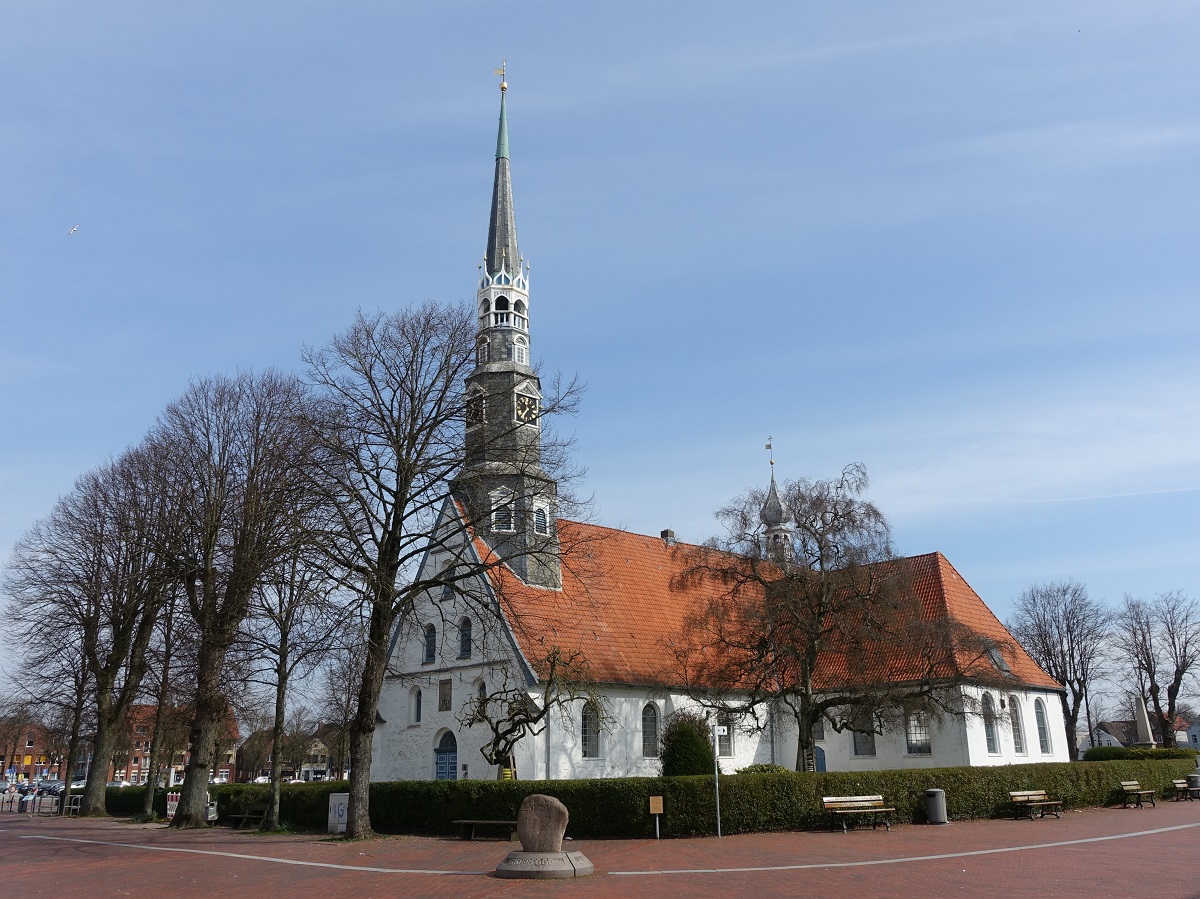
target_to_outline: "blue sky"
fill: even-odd
[[[668,526],[691,542],[715,533],[714,508],[768,476],[764,441],[773,434],[779,477],[830,477],[851,461],[865,462],[902,552],[942,551],[1001,616],[1028,583],[1075,576],[1101,599],[1200,587],[1200,368],[1197,364],[1200,203],[1200,4],[1189,2],[767,3],[361,3],[302,2],[170,4],[3,0],[0,24],[0,557],[81,473],[140,439],[160,409],[200,374],[299,365],[299,352],[345,327],[358,307],[391,309],[424,299],[468,300],[484,247],[499,94],[490,72],[507,56],[512,165],[521,250],[532,263],[532,337],[545,371],[576,373],[590,386],[574,429],[600,522],[653,534]]]

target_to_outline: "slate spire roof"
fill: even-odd
[[[518,250],[509,162],[509,148],[505,99],[507,84],[501,84],[501,102],[497,140],[495,173],[486,254],[486,273],[491,276],[503,269],[512,274],[517,273],[520,258]]]
[[[772,464],[770,484],[767,496],[759,515],[761,522],[768,528],[778,528],[785,522],[785,514],[782,504],[779,498]]]

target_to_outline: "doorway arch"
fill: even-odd
[[[447,731],[440,739],[435,749],[435,780],[457,780],[457,742],[454,733]]]

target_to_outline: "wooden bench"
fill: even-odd
[[[232,829],[238,829],[241,827],[260,826],[265,818],[267,810],[267,802],[250,804],[243,813],[231,815],[230,818]]]
[[[476,827],[498,829],[505,829],[507,841],[512,841],[516,839],[517,822],[506,820],[464,819],[459,819],[452,822],[460,826],[460,839],[465,840],[474,840]]]
[[[1174,788],[1174,797],[1175,801],[1186,800],[1200,800],[1200,787],[1190,787],[1187,779],[1176,779],[1171,782]]]
[[[1151,803],[1152,807],[1156,807],[1155,796],[1156,798],[1156,791],[1152,789],[1148,790],[1141,789],[1139,781],[1122,781],[1120,784],[1124,794],[1124,802],[1123,807],[1128,808],[1131,802],[1136,802],[1136,807],[1140,808],[1144,808],[1144,802],[1147,798]]]
[[[1030,820],[1034,819],[1036,810],[1044,818],[1047,813],[1052,813],[1056,818],[1060,818],[1061,801],[1049,800],[1045,790],[1029,790],[1027,791],[1010,791],[1009,794],[1015,808],[1014,820],[1018,819],[1022,811],[1027,811]]]
[[[863,815],[870,814],[872,819],[872,829],[876,829],[880,814],[884,816],[885,828],[890,832],[890,815],[895,809],[884,805],[883,797],[879,795],[867,796],[823,797],[823,809],[830,812],[831,830],[833,830],[840,815],[844,832],[847,832],[847,818],[852,815]]]

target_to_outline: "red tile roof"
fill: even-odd
[[[526,585],[504,565],[492,569],[493,584],[524,655],[534,665],[552,647],[583,652],[595,681],[609,684],[679,686],[679,677],[671,647],[679,643],[688,616],[700,601],[716,596],[720,588],[711,583],[680,589],[679,578],[691,562],[695,547],[684,544],[668,545],[663,539],[565,520],[559,524],[560,541],[565,545],[561,591]],[[908,558],[926,621],[949,620],[997,643],[1016,683],[1061,690],[1013,639],[1007,630],[944,556],[934,553]],[[925,665],[909,646],[878,647],[879,673],[896,682],[913,678]],[[939,672],[938,677],[963,677],[978,673],[997,674],[989,661],[984,672],[977,656],[962,652]],[[835,658],[822,659],[827,684],[845,676]],[[476,548],[482,558],[492,555],[483,540],[476,537]]]

